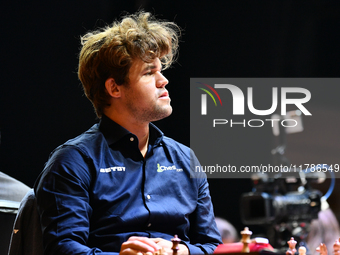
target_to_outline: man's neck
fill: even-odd
[[[137,136],[139,143],[139,149],[144,158],[146,156],[149,138],[149,123],[145,122],[141,123],[136,121],[131,121],[131,119],[122,117],[121,116],[117,117],[117,115],[106,113],[105,114],[105,115],[118,124]]]

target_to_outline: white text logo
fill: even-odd
[[[101,167],[100,172],[105,173],[113,172],[118,171],[125,171],[125,167],[109,167],[107,168],[102,168]]]

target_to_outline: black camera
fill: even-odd
[[[290,222],[310,222],[314,219],[318,219],[318,213],[321,208],[321,193],[317,190],[305,190],[303,191],[289,192],[285,195],[279,194],[271,194],[263,192],[253,192],[242,195],[241,202],[241,216],[244,224],[257,225],[279,224],[283,222],[289,223]]]
[[[312,219],[318,219],[318,213],[321,209],[321,199],[322,195],[320,191],[311,189],[309,184],[317,178],[306,178],[302,180],[301,179],[298,173],[285,173],[285,175],[281,174],[270,178],[266,175],[256,175],[252,177],[254,187],[253,188],[253,192],[243,194],[241,200],[241,217],[244,224],[259,225],[268,225],[293,222],[311,222]],[[302,185],[302,181],[305,183]]]
[[[316,181],[320,177],[311,175],[307,178],[303,178],[297,173],[286,173],[285,175],[281,174],[269,178],[266,174],[253,176],[252,180],[254,185],[253,192],[243,194],[241,198],[241,218],[244,224],[249,225],[260,225],[267,228],[267,236],[270,240],[271,244],[274,244],[277,248],[286,246],[287,242],[293,235],[297,241],[304,241],[307,235],[309,226],[312,220],[318,218],[318,214],[321,209],[321,200],[322,196],[321,192],[310,188],[310,183]]]

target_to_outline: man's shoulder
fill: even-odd
[[[96,124],[91,127],[91,128],[79,135],[65,142],[64,145],[83,146],[87,146],[94,142],[96,142],[97,139],[104,138],[101,132],[99,131],[98,124]]]
[[[100,147],[102,146],[102,144],[106,142],[105,138],[101,132],[99,131],[98,124],[95,124],[89,129],[83,133],[71,139],[70,139],[61,145],[56,148],[52,153],[52,154],[56,152],[57,151],[60,153],[71,153],[75,151],[81,152],[83,154],[87,154],[87,155],[91,154]]]

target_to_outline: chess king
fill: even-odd
[[[189,148],[165,136],[152,122],[165,118],[172,113],[169,93],[167,89],[168,82],[162,71],[170,66],[174,60],[177,52],[179,29],[175,23],[157,20],[148,13],[140,12],[134,15],[129,15],[107,27],[87,34],[82,37],[82,48],[80,53],[78,74],[86,95],[93,105],[100,121],[84,133],[77,137],[68,141],[54,150],[45,166],[44,170],[34,189],[36,194],[44,245],[44,254],[116,254],[127,255],[153,253],[163,249],[168,255],[172,253],[172,238],[176,233],[181,240],[175,251],[179,254],[211,254],[221,241],[220,235],[216,227],[207,181],[204,175],[190,176],[190,164],[199,165],[197,158]],[[157,171],[158,167],[172,168],[165,171]]]

